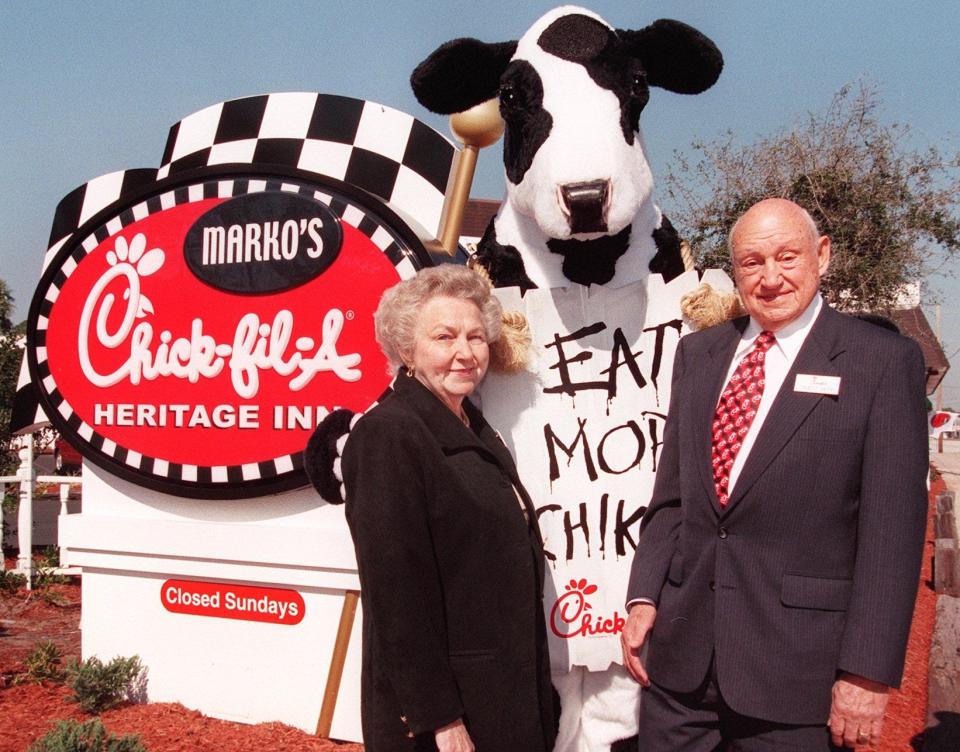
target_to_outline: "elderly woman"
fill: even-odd
[[[391,393],[357,422],[344,448],[342,460],[347,520],[355,543],[363,607],[362,725],[367,752],[438,750],[442,752],[547,752],[552,746],[554,726],[542,603],[543,550],[534,510],[506,447],[469,399],[487,371],[491,344],[500,334],[501,310],[486,281],[464,266],[444,265],[426,270],[386,291],[375,314],[376,337],[397,375]]]

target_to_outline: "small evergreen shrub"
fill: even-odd
[[[38,553],[34,554],[34,563],[37,568],[46,569],[59,567],[59,547],[51,545],[47,546]]]
[[[52,606],[59,608],[65,608],[73,605],[70,600],[60,593],[45,587],[41,587],[37,592],[42,600]]]
[[[0,569],[0,591],[7,594],[15,594],[21,588],[25,586],[26,582],[26,577],[11,570]]]
[[[34,649],[25,659],[26,671],[22,678],[39,683],[46,681],[61,682],[65,676],[62,665],[62,653],[54,642],[46,640],[38,643]]]
[[[27,752],[147,752],[146,748],[141,744],[137,735],[116,736],[107,732],[100,720],[96,718],[82,724],[73,720],[61,721],[49,732],[30,746]]]
[[[56,573],[56,569],[60,566],[60,560],[59,549],[55,546],[48,546],[39,554],[34,557],[34,566],[33,583],[35,588],[42,588],[47,585],[56,584],[63,584],[69,581],[67,577]],[[60,605],[55,603],[52,605]]]
[[[105,665],[97,656],[93,656],[82,662],[70,661],[67,666],[67,686],[73,690],[73,699],[85,712],[96,714],[113,707],[125,701],[133,690],[133,685],[143,668],[138,656],[127,658],[117,656]]]

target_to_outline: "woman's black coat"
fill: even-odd
[[[542,605],[543,551],[533,505],[521,485],[508,450],[473,405],[463,402],[472,427],[468,428],[417,379],[400,374],[391,394],[357,422],[344,448],[342,464],[346,495],[346,516],[356,546],[363,610],[362,726],[367,752],[434,750],[433,731],[462,716],[478,752],[538,752],[552,748],[554,721]],[[531,523],[529,527],[513,489],[518,488]]]

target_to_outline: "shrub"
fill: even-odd
[[[9,594],[13,594],[26,585],[26,577],[11,570],[2,569],[0,572],[0,591]]]
[[[42,586],[38,591],[40,598],[45,602],[54,607],[63,608],[74,605],[70,600],[58,592]]]
[[[148,752],[135,734],[121,737],[108,733],[99,719],[93,719],[83,724],[73,720],[61,721],[49,732],[30,746],[27,752]]]
[[[47,639],[38,643],[31,653],[25,658],[26,671],[22,678],[39,683],[46,681],[61,682],[65,676],[62,666],[62,653],[55,643]]]
[[[34,555],[34,566],[33,583],[35,588],[42,588],[48,585],[55,584],[65,584],[69,579],[65,576],[57,574],[55,570],[60,566],[60,562],[59,549],[55,546],[47,546],[41,553]]]
[[[60,552],[57,546],[52,545],[44,547],[39,553],[34,553],[34,564],[37,569],[54,569],[60,567]]]
[[[67,684],[74,692],[72,699],[86,712],[95,714],[115,706],[126,700],[133,690],[133,685],[143,668],[137,655],[129,658],[115,657],[105,665],[97,656],[93,656],[82,662],[71,660],[67,666]]]

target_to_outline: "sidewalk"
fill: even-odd
[[[937,453],[937,444],[934,440],[930,442],[930,462],[935,465],[943,477],[949,489],[960,494],[960,440],[943,440],[943,453]]]
[[[956,752],[960,747],[960,598],[940,593],[937,602],[936,621],[934,627],[929,665],[929,686],[927,728],[924,737],[923,752]],[[942,453],[938,453],[936,442],[931,442],[931,462],[939,471],[945,482],[948,490],[953,491],[960,502],[960,440],[948,441],[944,440]],[[960,503],[955,506],[955,514],[960,511]]]

